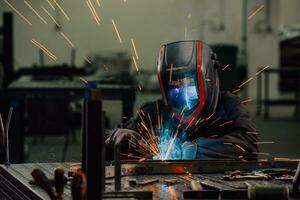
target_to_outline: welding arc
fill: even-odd
[[[3,1],[12,8],[19,16],[31,26],[32,26],[32,23],[23,15],[14,7],[6,0]]]
[[[41,20],[42,21],[46,24],[47,24],[47,23],[39,13],[25,0],[24,1],[24,3],[38,16]]]

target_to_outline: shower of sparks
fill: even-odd
[[[132,57],[134,64],[135,67],[137,72],[139,72],[139,70],[136,60],[134,56],[132,56]]]
[[[47,23],[39,13],[25,0],[24,1],[24,3],[38,16],[46,25]]]
[[[84,59],[87,63],[91,64],[92,63],[88,57],[85,57]]]
[[[224,71],[231,65],[229,64],[225,65],[222,69],[222,71]]]
[[[40,49],[52,59],[55,61],[57,60],[57,57],[52,53],[44,46],[38,42],[34,39],[32,39],[31,42]]]
[[[123,42],[117,27],[115,22],[113,18],[111,21],[112,21],[113,26],[118,38],[120,43],[122,43]]]
[[[71,46],[72,47],[74,48],[75,46],[74,45],[71,41],[64,33],[60,32],[60,33],[62,36]]]
[[[133,39],[131,39],[131,43],[135,54],[136,59],[139,59],[137,50],[135,44],[135,43]]]
[[[100,7],[101,6],[100,1],[101,0],[96,0],[98,7]]]
[[[30,25],[32,26],[32,23],[23,15],[14,7],[6,0],[3,1],[6,3],[10,8],[11,6],[11,10],[12,9],[25,21]]]
[[[41,7],[52,20],[58,27],[60,27],[59,23],[55,20],[53,16],[42,6]]]
[[[50,7],[55,11],[56,9],[55,8],[49,0],[46,0]]]
[[[245,104],[253,101],[253,99],[249,99],[251,98],[247,99],[246,99],[240,102],[240,104]]]
[[[259,142],[254,142],[254,144],[259,144],[257,145],[264,144],[274,144],[274,141],[263,141]]]
[[[250,16],[249,14],[248,20],[249,20],[253,17],[261,10],[264,8],[264,5],[260,5]]]
[[[238,88],[240,88],[244,86],[246,84],[250,82],[253,78],[251,77],[238,86]]]
[[[88,84],[88,81],[82,77],[79,77],[79,78],[83,83]]]
[[[266,69],[270,67],[268,64],[267,66],[266,66],[260,70],[256,72],[256,76],[258,76],[260,74]]]
[[[220,127],[224,126],[233,122],[233,120],[229,120],[229,121],[223,123],[219,125]]]
[[[100,25],[100,19],[91,1],[89,0],[86,1],[86,2],[89,9],[97,24]]]
[[[67,15],[63,9],[59,4],[59,3],[56,2],[56,0],[53,0],[53,1],[57,7],[63,14],[68,21],[70,21],[70,19],[68,15]]]
[[[173,64],[171,64],[170,67],[169,81],[169,85],[172,81],[172,74],[173,68]]]

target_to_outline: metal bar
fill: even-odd
[[[120,155],[121,151],[121,144],[115,144],[114,147],[114,164],[115,180],[115,191],[120,191],[121,189],[121,159]]]
[[[104,149],[104,138],[102,126],[102,104],[101,89],[91,89],[86,92],[88,92],[85,102],[86,109],[85,117],[86,128],[85,149],[86,147],[85,154],[85,172],[87,179],[87,190],[86,199],[89,200],[101,199],[101,197],[104,191],[103,190],[104,179],[102,169],[103,171],[104,167],[105,158],[103,157]]]

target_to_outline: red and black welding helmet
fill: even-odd
[[[180,41],[166,44],[161,46],[159,55],[158,66],[158,77],[164,102],[174,112],[176,117],[181,119],[184,124],[194,125],[199,118],[208,116],[215,111],[217,105],[219,94],[219,65],[216,59],[216,56],[208,45],[199,40],[195,40],[193,41]]]

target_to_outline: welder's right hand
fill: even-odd
[[[109,145],[121,144],[123,142],[127,143],[131,140],[139,140],[140,138],[140,137],[139,133],[133,130],[123,128],[119,128],[111,132],[108,136],[106,140],[106,144]]]

